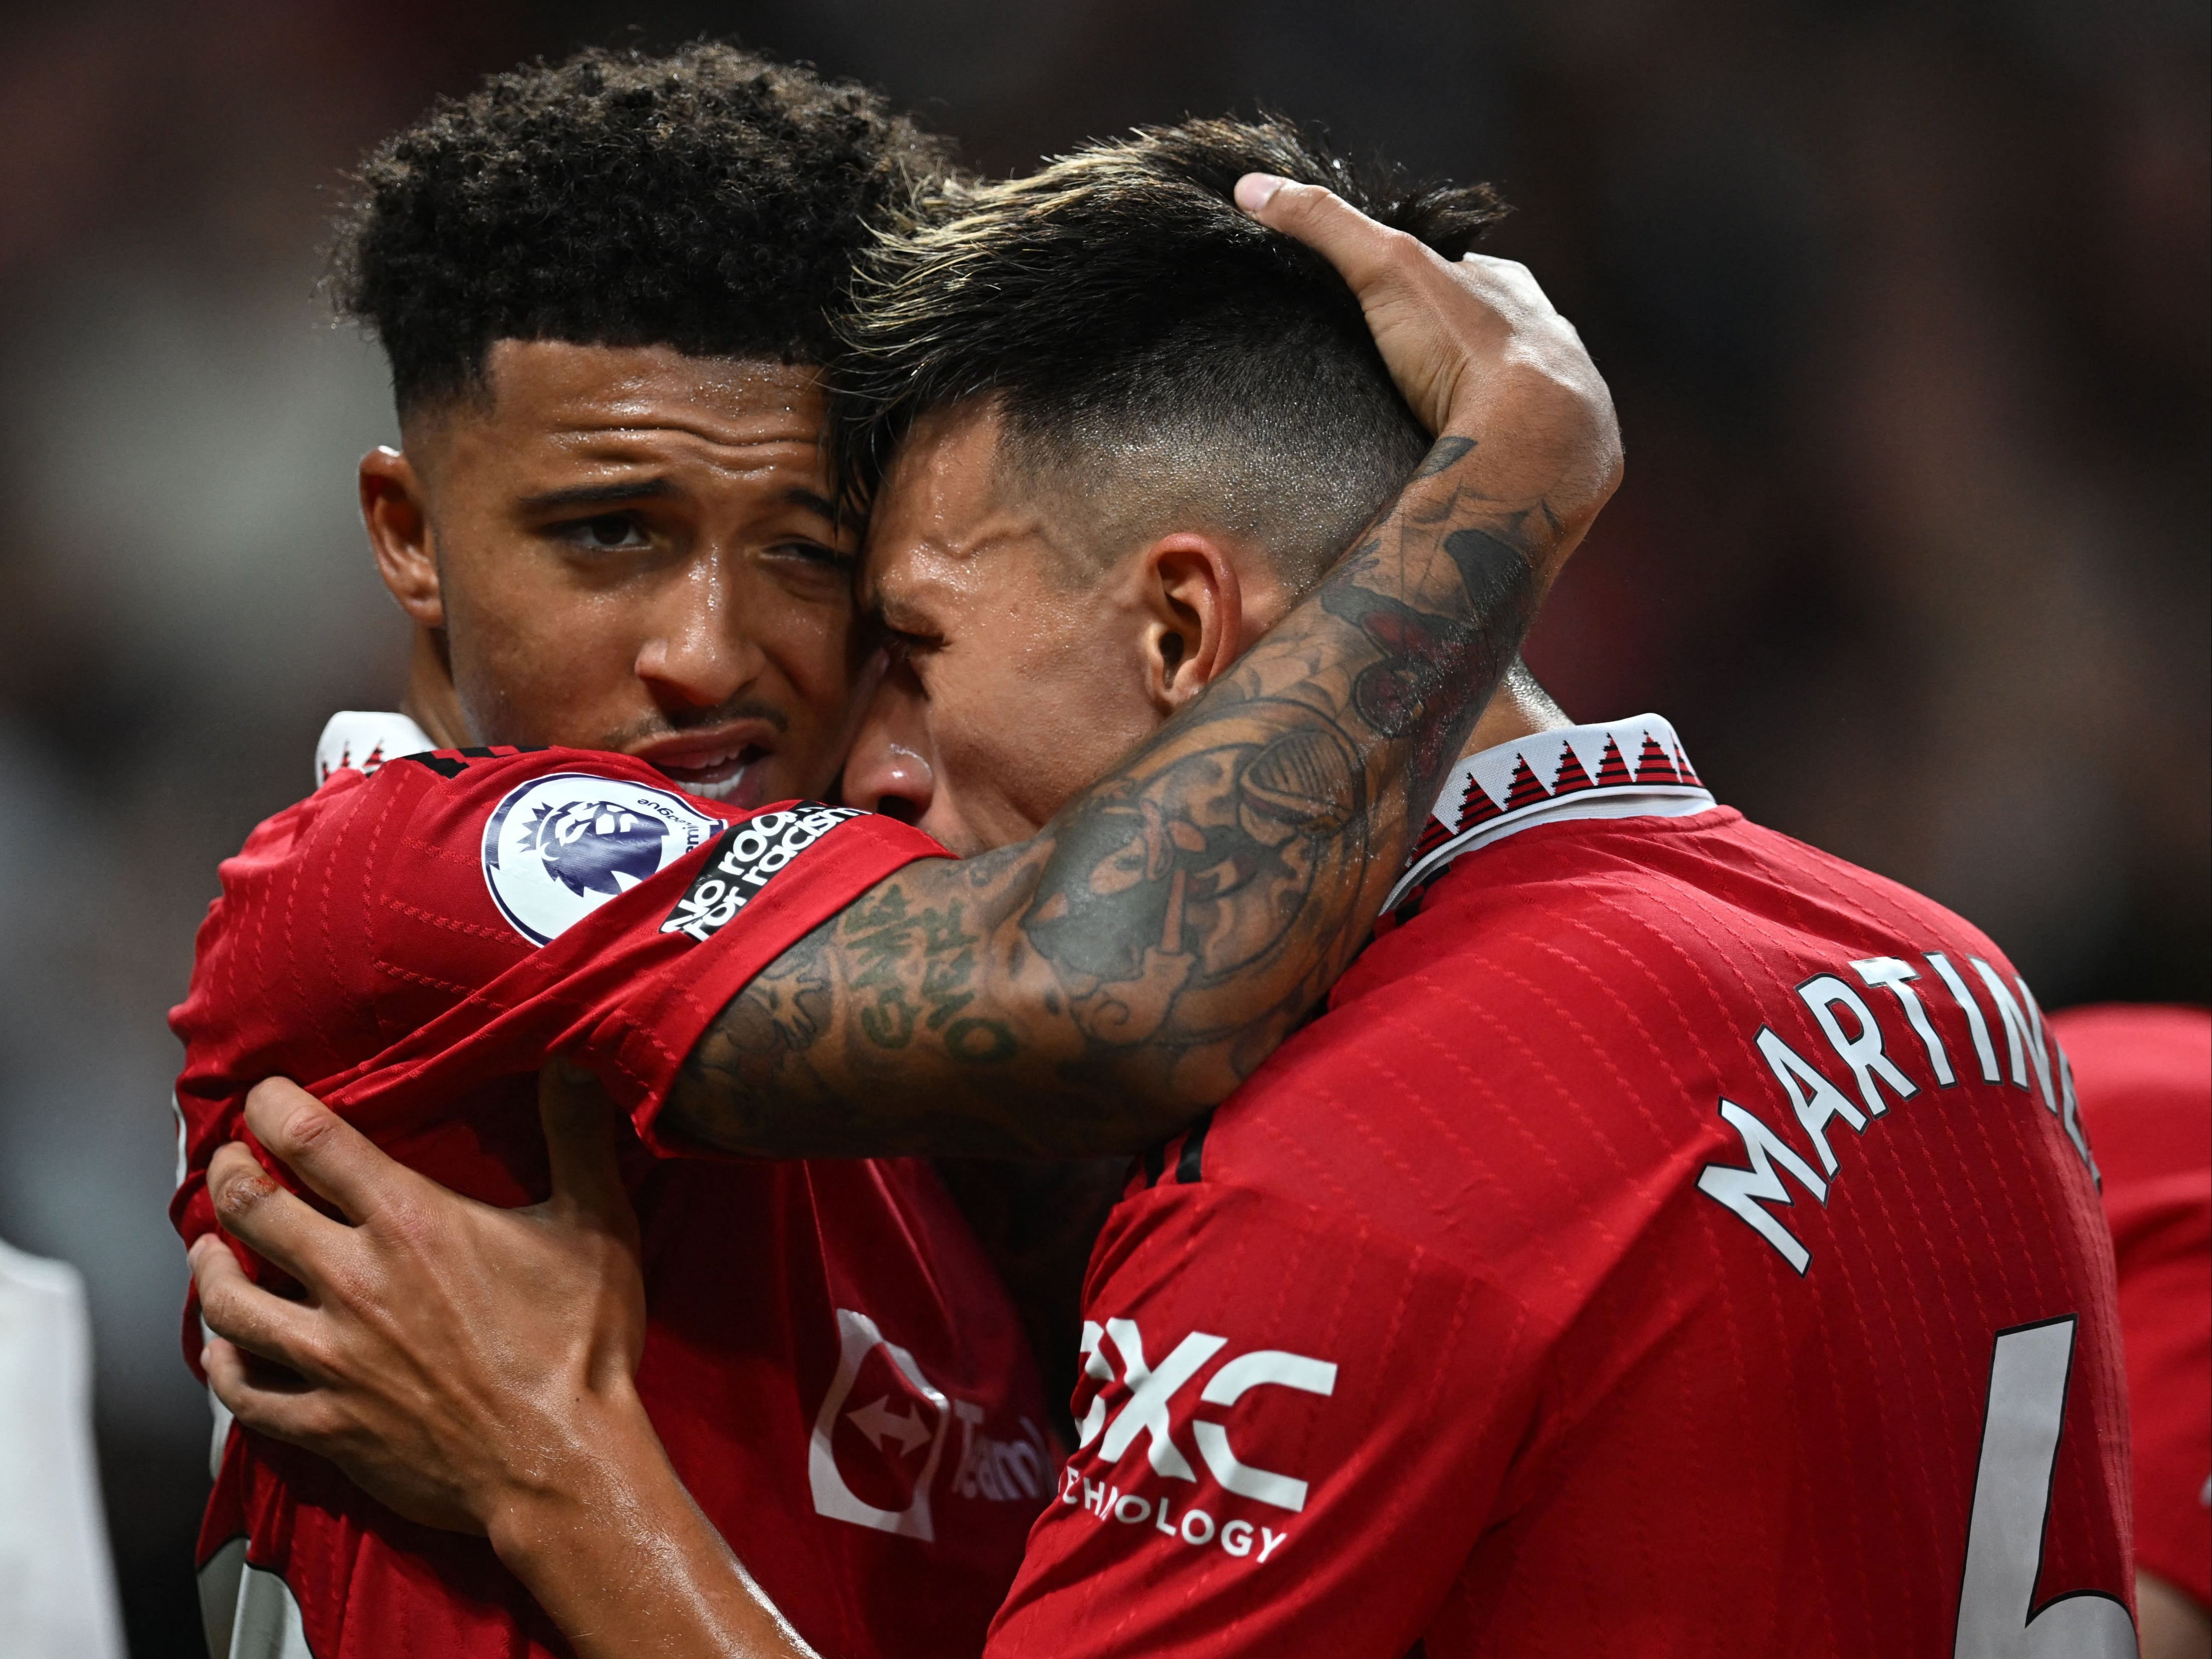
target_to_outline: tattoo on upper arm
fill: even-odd
[[[745,994],[731,1001],[715,1029],[738,1052],[770,1061],[811,1048],[824,1030],[831,1014],[831,985],[824,959],[828,947],[824,929],[817,929],[781,956],[750,983]]]
[[[1302,605],[1118,772],[1077,799],[1033,841],[965,861],[926,860],[899,871],[785,953],[728,1005],[689,1059],[667,1108],[671,1125],[709,1145],[760,1156],[864,1156],[915,1151],[1086,1156],[1133,1151],[1181,1127],[1248,1077],[1312,1006],[1356,951],[1465,735],[1516,652],[1534,609],[1535,557],[1559,532],[1544,504],[1490,501],[1468,476],[1474,441],[1442,439],[1393,507]]]

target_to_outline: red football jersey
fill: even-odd
[[[2095,1006],[2056,1013],[2050,1023],[2066,1051],[2104,1178],[2103,1201],[2114,1239],[2131,1416],[2136,1563],[2212,1607],[2212,1012],[2188,1007]]]
[[[2033,997],[1985,937],[1928,900],[1715,807],[1664,721],[1648,718],[1543,734],[1462,763],[1384,929],[1305,1028],[1202,1127],[1148,1159],[1101,1237],[1085,1285],[1085,1378],[1074,1400],[1080,1439],[994,1631],[992,1655],[1592,1656],[2131,1656],[2126,1429],[2111,1258],[2088,1155]]]
[[[942,850],[909,826],[844,809],[787,804],[747,816],[678,793],[644,764],[602,752],[494,750],[430,754],[336,774],[312,798],[264,823],[222,871],[222,892],[201,933],[191,995],[172,1018],[188,1053],[179,1087],[186,1170],[173,1212],[187,1240],[214,1225],[204,1173],[216,1148],[239,1133],[245,1091],[270,1073],[301,1080],[411,1167],[477,1199],[513,1206],[542,1198],[547,1182],[532,1081],[542,1054],[557,1048],[599,1071],[651,1142],[653,1116],[688,1051],[723,1004],[770,959],[899,866]],[[1010,1304],[933,1174],[915,1161],[782,1164],[654,1157],[635,1145],[625,1152],[641,1223],[650,1323],[638,1386],[675,1465],[698,1502],[803,1634],[838,1655],[972,1655],[1007,1586],[1052,1475],[1034,1369]],[[566,1646],[483,1541],[406,1525],[313,1455],[234,1431],[204,1524],[199,1558],[243,1586],[210,1613],[240,1633],[289,1625],[319,1658],[565,1653]],[[196,1310],[187,1311],[186,1351],[199,1346]]]

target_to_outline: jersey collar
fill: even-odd
[[[336,769],[348,769],[372,774],[387,760],[431,750],[437,746],[414,720],[401,713],[376,711],[343,711],[334,714],[326,724],[317,746],[315,760],[315,787],[319,789]]]
[[[1384,905],[1385,915],[1394,912],[1460,856],[1538,823],[1571,818],[1688,816],[1711,810],[1717,803],[1701,783],[1669,721],[1650,713],[1608,724],[1583,725],[1540,732],[1492,747],[1462,761],[1452,769],[1402,874]]]

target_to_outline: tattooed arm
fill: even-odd
[[[775,961],[725,1009],[692,1053],[662,1117],[663,1127],[722,1150],[763,1156],[860,1156],[914,1152],[1070,1157],[1134,1151],[1182,1127],[1251,1073],[1340,974],[1364,938],[1450,763],[1518,646],[1542,592],[1619,479],[1620,451],[1608,395],[1577,337],[1518,264],[1474,257],[1455,266],[1309,185],[1256,186],[1247,178],[1242,204],[1330,258],[1359,295],[1392,375],[1437,441],[1417,476],[1314,593],[1109,778],[1075,799],[1033,840],[960,863],[927,860],[887,878]]]

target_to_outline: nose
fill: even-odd
[[[910,823],[918,822],[929,810],[935,794],[934,763],[927,727],[926,701],[911,665],[902,659],[892,661],[877,688],[858,727],[842,777],[842,798],[848,804],[875,811]]]
[[[672,712],[717,707],[732,698],[759,675],[766,659],[759,647],[738,624],[731,576],[720,557],[695,559],[661,595],[649,636],[641,646],[635,670],[662,708]]]

